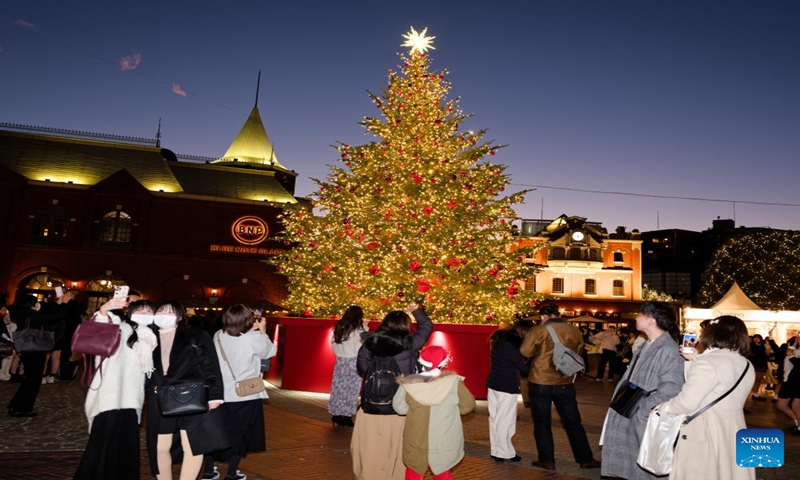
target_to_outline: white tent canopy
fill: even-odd
[[[787,327],[800,328],[800,311],[772,311],[762,309],[745,294],[735,281],[730,289],[718,302],[708,309],[694,308],[685,308],[684,317],[687,322],[686,331],[699,331],[699,321],[725,315],[730,315],[742,318],[751,334],[759,333],[763,336],[770,336],[775,339],[778,344],[785,342],[787,334]]]

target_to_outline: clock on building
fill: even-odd
[[[583,232],[579,231],[576,231],[571,234],[572,241],[580,242],[584,240],[585,236]]]

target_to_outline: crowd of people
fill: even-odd
[[[173,479],[173,464],[180,464],[180,480],[194,480],[202,473],[203,480],[217,480],[222,476],[214,462],[227,462],[226,480],[245,480],[247,476],[238,469],[239,460],[249,452],[265,451],[265,431],[262,402],[267,396],[262,379],[262,362],[276,355],[277,349],[266,333],[266,319],[256,317],[251,309],[241,304],[228,307],[220,317],[219,328],[215,332],[213,321],[207,324],[214,336],[201,324],[194,323],[180,302],[168,301],[155,305],[131,289],[127,296],[110,299],[84,321],[116,325],[119,332],[119,344],[110,356],[88,356],[86,366],[90,373],[84,411],[89,423],[89,439],[74,478],[81,480],[120,479],[140,479],[139,425],[146,405],[146,442],[152,474],[159,480]],[[25,295],[7,309],[8,320],[2,335],[11,341],[13,331],[33,328],[55,333],[53,349],[62,349],[72,336],[65,324],[73,294],[66,292],[52,302],[40,303],[35,296]],[[32,417],[38,390],[47,372],[59,372],[58,366],[46,369],[48,352],[19,352],[22,380],[7,409],[11,417]],[[193,405],[194,411],[175,409],[171,396],[184,406]],[[248,379],[249,391],[239,388]],[[177,397],[186,393],[191,397]]]
[[[773,391],[776,408],[794,422],[789,431],[800,435],[800,347],[797,336],[780,346],[770,337],[750,336],[739,317],[723,316],[704,321],[693,348],[682,348],[676,313],[670,304],[649,301],[642,305],[633,328],[590,333],[565,321],[554,304],[540,307],[538,321],[520,320],[490,335],[490,372],[486,380],[489,420],[490,458],[497,462],[520,462],[514,446],[520,392],[525,389],[525,405],[531,412],[537,457],[532,466],[556,471],[556,450],[552,429],[552,406],[558,412],[576,463],[583,469],[600,468],[604,477],[651,480],[655,475],[636,464],[651,410],[664,415],[697,415],[697,420],[684,427],[675,445],[671,478],[681,479],[700,474],[710,478],[754,479],[754,470],[735,466],[735,434],[746,425],[746,403],[762,401]],[[262,381],[263,361],[276,355],[276,347],[266,333],[266,323],[244,304],[226,308],[218,323],[193,319],[179,302],[169,301],[156,305],[132,291],[128,297],[112,298],[87,320],[119,326],[121,344],[111,356],[89,358],[89,369],[97,370],[88,387],[85,405],[90,437],[74,479],[139,479],[139,427],[146,404],[146,442],[152,473],[160,480],[173,479],[173,464],[180,464],[180,480],[222,478],[217,463],[227,463],[226,480],[246,479],[238,467],[243,456],[266,449],[262,400],[268,398]],[[352,427],[351,452],[355,479],[419,479],[430,469],[434,479],[452,479],[451,470],[465,456],[461,417],[475,409],[475,399],[456,372],[448,371],[449,352],[439,345],[427,345],[435,326],[422,307],[412,303],[405,311],[390,311],[372,333],[359,306],[348,307],[334,328],[331,344],[335,360],[329,407],[334,427]],[[590,341],[601,352],[595,379],[617,381],[600,435],[600,457],[596,457],[583,426],[575,389],[575,374],[566,374],[557,358],[565,348],[580,358]],[[13,329],[38,328],[53,332],[54,345],[62,350],[77,325],[68,325],[72,295],[67,291],[55,301],[42,303],[27,295],[6,310],[3,335],[8,340]],[[58,359],[50,352],[21,352],[16,358],[25,375],[8,406],[9,417],[33,417],[37,393],[49,373],[59,374]],[[203,409],[176,414],[164,399],[187,385],[201,386]],[[617,402],[633,389],[645,393],[623,408]],[[12,357],[6,357],[3,368],[10,368]]]

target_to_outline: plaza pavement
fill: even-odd
[[[352,429],[331,426],[327,410],[327,395],[282,390],[269,386],[270,399],[264,405],[267,439],[267,452],[249,455],[239,466],[251,480],[313,479],[352,480],[349,446]],[[88,433],[83,407],[85,390],[74,380],[42,386],[36,407],[39,416],[34,418],[12,418],[0,415],[0,455],[2,459],[0,479],[70,479],[79,463]],[[554,420],[557,465],[557,473],[549,472],[531,467],[529,462],[536,459],[530,414],[520,403],[516,437],[514,443],[523,461],[513,464],[496,463],[489,458],[488,414],[485,401],[479,401],[475,412],[463,417],[466,455],[463,461],[452,470],[455,479],[531,479],[538,480],[601,479],[599,470],[582,470],[575,464],[563,428]],[[583,422],[596,457],[601,458],[597,444],[613,383],[597,382],[590,378],[579,378],[576,383]],[[757,469],[757,478],[765,480],[799,479],[800,436],[786,434],[786,466],[778,469]],[[788,426],[788,420],[774,408],[771,402],[747,402],[753,413],[746,416],[750,428],[782,428]],[[0,383],[0,401],[5,406],[19,384]],[[142,444],[142,478],[150,480],[147,456]]]

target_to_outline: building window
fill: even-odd
[[[612,292],[614,296],[624,296],[624,282],[621,280],[613,280],[613,292]]]
[[[536,290],[536,277],[534,277],[527,279],[524,283],[524,290],[527,291],[535,292]]]
[[[112,248],[128,248],[131,241],[132,225],[132,220],[130,216],[124,212],[120,211],[106,213],[100,224],[99,235],[99,245]]]
[[[562,278],[553,278],[552,281],[552,293],[558,293],[563,294],[564,292],[564,279]]]
[[[72,237],[71,230],[70,211],[59,205],[54,205],[39,211],[33,218],[31,236],[33,243],[63,245],[67,245],[67,237]]]
[[[551,252],[551,259],[556,260],[564,260],[565,258],[565,249],[562,247],[554,247]]]
[[[624,263],[623,257],[623,253],[621,252],[614,252],[613,257],[614,264],[615,263]]]
[[[585,294],[588,295],[596,295],[596,280],[592,279],[586,279],[585,282]]]

